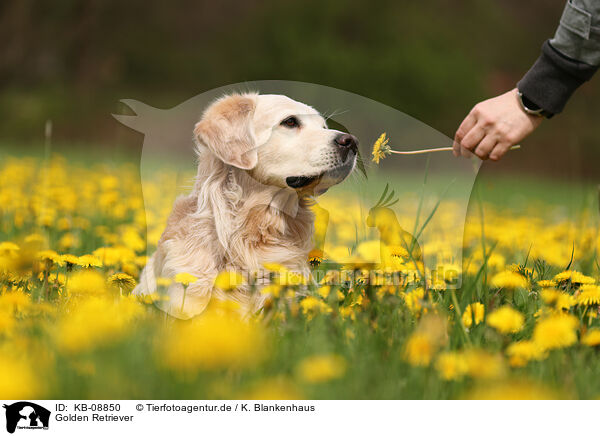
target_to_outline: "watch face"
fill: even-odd
[[[541,109],[541,108],[526,97],[525,95],[521,94],[521,98],[523,103],[526,108],[533,111],[537,111]]]

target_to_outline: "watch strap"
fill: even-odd
[[[554,115],[540,107],[525,96],[522,92],[518,90],[517,95],[521,107],[526,113],[530,115],[550,118]]]

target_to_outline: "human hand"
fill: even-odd
[[[455,135],[453,146],[453,152],[456,157],[461,156],[470,157],[473,153],[483,160],[490,159],[497,162],[512,146],[517,144],[535,130],[540,124],[543,117],[527,114],[520,105],[517,94],[518,90],[516,88],[504,94],[476,104],[466,118],[462,122]]]

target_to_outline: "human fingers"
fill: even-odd
[[[456,157],[461,156],[461,148],[460,144],[469,131],[476,125],[477,120],[472,111],[471,111],[463,121],[457,130],[454,137],[453,148],[453,152]]]
[[[479,143],[474,150],[474,152],[479,158],[483,160],[487,160],[490,154],[493,150],[497,144],[497,140],[495,136],[491,134],[487,134]]]

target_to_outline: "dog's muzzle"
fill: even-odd
[[[312,176],[291,176],[286,178],[286,183],[290,188],[298,189],[306,187],[316,182],[322,184],[330,186],[340,182],[345,179],[354,167],[358,153],[358,141],[356,137],[350,134],[344,133],[335,137],[333,141],[337,148],[340,156],[341,165],[330,169],[320,174]]]
[[[341,158],[343,162],[346,162],[348,156],[352,151],[355,156],[358,152],[358,141],[356,137],[348,133],[344,133],[339,135],[334,138],[334,142],[338,147],[339,152]]]

